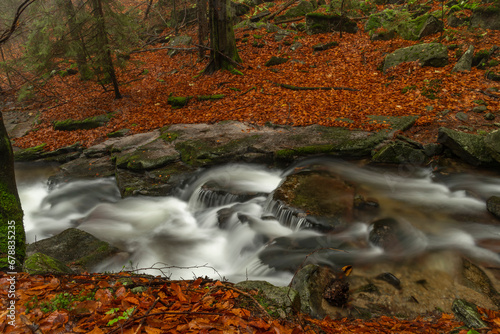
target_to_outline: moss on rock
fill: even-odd
[[[28,273],[32,275],[57,274],[74,274],[74,272],[62,262],[49,256],[42,253],[37,252],[27,258],[24,264],[24,270]]]

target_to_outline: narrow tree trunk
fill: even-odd
[[[235,63],[240,63],[241,59],[238,54],[233,27],[233,11],[230,0],[209,0],[209,10],[210,28],[211,48],[212,48],[210,56],[211,60],[204,72],[210,74],[221,69],[232,69]]]
[[[85,45],[81,36],[81,25],[77,23],[76,15],[76,11],[73,4],[71,0],[62,0],[69,27],[72,42],[76,44],[76,60],[80,77],[82,80],[86,80],[90,79],[92,75],[86,60],[86,50]]]
[[[197,0],[197,7],[198,29],[198,44],[200,45],[199,50],[199,60],[203,59],[205,55],[205,48],[202,46],[205,46],[205,41],[208,35],[209,29],[207,13],[207,0]]]
[[[21,269],[22,263],[24,262],[26,245],[25,242],[25,233],[23,225],[23,212],[17,190],[14,172],[14,162],[12,149],[3,120],[2,114],[0,111],[0,209],[0,271],[10,271],[15,272]]]
[[[8,82],[10,87],[12,87],[12,82],[10,76],[9,70],[7,64],[5,67],[5,71]],[[0,46],[0,52],[2,59],[2,60],[4,63],[6,62],[5,57],[2,46]]]
[[[106,32],[106,29],[103,10],[101,0],[93,0],[92,2],[94,15],[96,19],[97,25],[97,45],[101,51],[101,55],[103,62],[103,68],[104,72],[108,75],[112,82],[116,99],[120,99],[122,97],[119,90],[119,86],[114,68],[109,42]]]

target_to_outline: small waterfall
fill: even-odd
[[[437,250],[450,249],[499,265],[500,259],[495,249],[500,249],[500,229],[490,218],[483,200],[493,195],[500,195],[500,176],[450,175],[436,177],[428,170],[422,170],[410,175],[403,175],[393,170],[376,170],[328,160],[315,160],[314,164],[323,166],[349,182],[361,185],[366,193],[380,203],[380,215],[403,221],[411,232],[407,240],[403,240],[403,250],[395,255],[369,243],[370,221],[357,221],[335,230],[328,230],[312,218],[273,199],[272,193],[289,173],[254,165],[232,164],[204,170],[181,190],[178,197],[148,197],[140,196],[121,199],[113,178],[70,182],[50,189],[46,185],[46,175],[36,179],[27,178],[18,182],[21,201],[25,212],[25,225],[28,243],[50,237],[70,227],[77,227],[121,248],[129,254],[127,258],[104,264],[95,270],[106,271],[120,270],[132,261],[134,267],[149,268],[155,264],[163,267],[172,278],[185,278],[197,276],[223,277],[234,281],[246,279],[262,279],[279,284],[288,284],[293,271],[311,252],[320,248],[340,250],[319,252],[310,257],[311,261],[332,266],[359,263],[367,264],[383,261],[414,257]],[[143,269],[155,276],[159,271]]]

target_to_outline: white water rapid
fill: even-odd
[[[368,221],[357,221],[338,231],[324,234],[306,229],[307,225],[288,211],[280,211],[276,204],[269,201],[269,195],[294,168],[283,171],[267,169],[261,166],[234,164],[203,171],[175,197],[132,197],[121,200],[114,178],[78,181],[60,185],[49,191],[45,176],[33,174],[38,167],[17,167],[19,193],[25,214],[25,226],[29,243],[52,236],[70,227],[77,227],[126,251],[128,256],[119,256],[99,266],[95,271],[115,271],[140,268],[163,268],[161,272],[153,269],[146,272],[156,275],[164,274],[174,278],[190,279],[197,275],[228,279],[235,282],[247,279],[263,279],[282,286],[288,284],[295,268],[315,249],[322,247],[339,248],[349,244],[348,252],[319,252],[309,257],[310,261],[336,266],[413,257],[432,250],[452,249],[499,266],[500,258],[496,251],[500,248],[500,228],[486,210],[485,200],[492,195],[500,195],[500,177],[479,175],[436,175],[428,169],[416,169],[411,173],[393,170],[358,167],[353,164],[325,159],[313,161],[338,174],[345,180],[361,186],[368,196],[377,199],[380,205],[379,217],[392,217],[406,225],[407,235],[403,251],[391,253],[367,242],[371,227]],[[307,167],[309,162],[303,162],[299,167]],[[226,213],[226,219],[220,220],[222,213]]]

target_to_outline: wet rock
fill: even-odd
[[[401,281],[394,275],[390,273],[386,272],[384,273],[382,273],[377,276],[376,275],[376,279],[384,281],[390,284],[400,291],[401,287]]]
[[[483,328],[488,327],[486,323],[482,320],[481,314],[479,313],[476,305],[467,301],[463,299],[454,299],[452,307],[453,312],[458,319],[463,322],[467,328]]]
[[[339,178],[326,172],[305,171],[295,174],[289,175],[285,180],[275,191],[273,195],[274,200],[307,213],[319,220],[324,221],[325,225],[335,226],[347,223],[352,221],[354,200],[354,188],[347,184]]]
[[[427,158],[422,150],[406,142],[399,140],[395,140],[397,141],[390,142],[381,147],[373,153],[372,160],[373,162],[392,163],[396,164],[405,163],[409,163],[413,165],[423,165],[427,160]]]
[[[442,127],[439,129],[437,142],[442,144],[463,160],[468,163],[475,166],[491,166],[496,164],[485,144],[484,137],[477,135],[465,133]]]
[[[27,255],[30,256],[36,253],[41,253],[57,260],[63,263],[78,272],[91,271],[93,267],[105,260],[120,252],[120,250],[106,242],[100,240],[88,233],[75,228],[70,228],[54,236],[28,245],[27,250]]]
[[[464,285],[478,292],[483,294],[489,298],[497,307],[500,307],[500,295],[493,285],[491,280],[488,276],[483,269],[464,258],[462,268],[462,277]]]
[[[339,273],[334,273],[331,269],[311,264],[309,264],[298,271],[291,284],[291,287],[297,290],[300,296],[301,304],[301,312],[309,314],[316,318],[322,318],[328,315],[335,318],[340,309],[332,305],[332,300],[328,301],[325,298],[325,291],[328,298],[334,295],[331,291],[337,287],[343,300],[344,296],[348,296],[348,283],[344,281],[345,277]],[[340,304],[344,306],[343,301]]]
[[[403,229],[400,224],[396,219],[390,218],[384,218],[375,221],[370,224],[371,230],[369,233],[368,240],[374,245],[383,248],[387,250],[401,250],[405,247],[402,244],[401,236],[403,233]]]
[[[488,199],[486,203],[487,205],[487,210],[497,218],[500,219],[500,197],[498,196],[493,196],[489,198]]]
[[[138,172],[161,168],[180,159],[180,154],[175,150],[173,145],[165,142],[161,137],[155,140],[139,147],[131,152],[124,154],[116,154],[116,166],[119,168],[123,168]]]

